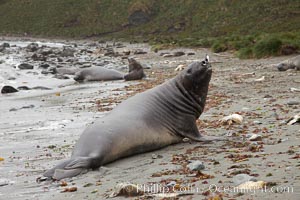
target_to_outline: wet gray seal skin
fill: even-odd
[[[168,81],[163,84],[127,99],[117,106],[111,112],[88,127],[83,133],[77,142],[73,150],[71,158],[44,173],[44,176],[59,180],[64,178],[76,176],[87,169],[96,169],[103,165],[124,157],[154,150],[173,144],[181,142],[183,138],[187,137],[193,140],[205,142],[218,139],[214,136],[201,136],[195,122],[203,111],[205,103],[212,72],[211,66],[207,59],[201,62],[195,62],[191,64],[183,71],[174,78]]]
[[[144,73],[142,65],[133,58],[129,58],[128,60],[129,64],[129,73],[124,76],[125,81],[138,80],[142,79],[142,78],[146,77]]]
[[[107,69],[102,67],[95,66],[85,69],[84,69],[76,73],[74,77],[74,80],[79,82],[94,81],[103,81],[118,80],[122,80],[124,77],[125,76],[121,73],[115,70],[111,69]]]
[[[277,65],[277,69],[280,71],[285,71],[289,69],[293,69],[300,70],[300,55],[297,56],[284,61]]]

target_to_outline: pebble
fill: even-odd
[[[239,185],[246,182],[251,181],[256,181],[256,179],[254,177],[250,176],[247,174],[239,174],[233,177],[233,181],[235,185]]]
[[[287,167],[285,168],[287,171],[291,171],[292,167]]]
[[[40,64],[39,68],[46,69],[50,67],[50,65],[46,63],[42,63],[44,64]]]
[[[243,107],[242,110],[249,110],[251,108]]]
[[[224,134],[228,137],[233,137],[237,136],[237,133],[236,132],[229,131],[229,132]]]
[[[157,159],[158,158],[157,154],[152,154],[152,159]]]
[[[187,165],[188,168],[193,171],[197,171],[205,169],[205,167],[203,163],[204,162],[198,161],[192,161],[191,163]]]
[[[185,55],[185,53],[181,51],[176,51],[178,52],[174,52],[173,55],[173,56],[177,57]]]
[[[176,183],[175,181],[172,181],[170,182],[165,186],[169,187],[173,187],[177,184]]]
[[[5,42],[0,46],[6,47],[4,48],[9,48],[10,46],[10,44]]]
[[[173,57],[173,55],[171,54],[165,54],[161,56],[165,58],[169,57]]]
[[[74,57],[75,50],[70,48],[65,48],[60,52],[60,56],[65,57]]]
[[[175,71],[182,71],[184,69],[184,65],[181,64],[179,65],[175,68]]]
[[[136,55],[139,54],[147,54],[147,52],[142,50],[143,49],[138,49],[134,51],[135,56]]]
[[[284,121],[280,121],[279,124],[281,125],[285,125],[286,123],[286,121],[282,120]]]
[[[193,52],[188,52],[187,54],[188,56],[195,55],[195,53]]]
[[[300,103],[300,101],[292,100],[290,101],[288,101],[287,104],[290,105],[299,105]]]
[[[18,68],[22,70],[33,69],[34,68],[33,65],[27,63],[23,63],[19,65],[18,64]]]
[[[262,124],[262,122],[258,121],[253,121],[253,123],[259,125],[257,124]]]
[[[290,88],[290,91],[293,92],[300,92],[300,89],[296,88]]]
[[[9,185],[10,183],[11,182],[7,179],[1,178],[0,181],[0,187],[3,186]]]
[[[262,136],[257,134],[253,134],[249,139],[249,141],[261,141],[262,140]]]
[[[250,144],[252,145],[257,145],[259,144],[255,141]]]
[[[152,154],[152,159],[163,158],[163,156],[161,155],[156,154]]]

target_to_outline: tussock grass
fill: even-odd
[[[20,35],[50,37],[61,37],[84,38],[95,37],[103,39],[120,39],[136,41],[149,41],[153,44],[163,46],[211,47],[214,52],[221,52],[227,50],[235,50],[240,57],[263,57],[271,55],[286,54],[299,50],[299,43],[300,17],[299,13],[300,1],[288,0],[248,0],[240,1],[218,0],[213,1],[181,0],[176,1],[164,0],[89,0],[82,1],[73,0],[0,0],[0,35]],[[144,12],[150,18],[140,23],[130,23],[130,15]]]

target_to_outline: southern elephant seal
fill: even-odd
[[[145,76],[142,65],[133,58],[129,58],[128,60],[129,64],[129,73],[124,76],[124,79],[127,81],[135,80],[139,80],[145,77]]]
[[[80,71],[75,74],[74,79],[74,80],[79,82],[88,81],[101,81],[118,80],[122,80],[124,77],[125,76],[121,73],[115,70],[111,69],[107,69],[102,67],[95,66],[93,67],[87,68]]]
[[[300,55],[297,56],[289,59],[288,59],[282,62],[277,65],[277,69],[280,71],[285,71],[289,69],[293,69],[300,70]]]
[[[140,63],[139,63],[133,59],[129,59],[129,73],[127,74],[126,75],[120,72],[113,69],[107,69],[102,67],[98,67],[96,66],[85,69],[82,70],[76,73],[75,72],[74,80],[79,82],[88,81],[101,81],[120,80],[125,79],[126,81],[137,80],[141,79],[146,76],[145,75],[143,69],[143,68]]]
[[[58,180],[69,177],[75,176],[89,169],[96,169],[103,165],[124,157],[154,150],[173,144],[181,142],[184,137],[197,141],[209,141],[216,140],[216,137],[201,135],[196,125],[196,121],[204,110],[205,103],[212,72],[211,66],[207,59],[201,62],[195,62],[191,64],[174,78],[161,85],[129,98],[121,103],[105,116],[88,127],[83,133],[77,142],[73,150],[71,158],[59,164],[55,167],[45,172],[44,176]]]

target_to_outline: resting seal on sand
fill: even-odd
[[[297,56],[284,61],[277,65],[277,69],[280,71],[285,71],[289,69],[293,69],[300,70],[300,55]]]
[[[80,71],[75,74],[74,79],[74,80],[79,82],[88,81],[103,81],[116,80],[120,80],[124,78],[124,75],[121,73],[115,70],[111,69],[107,69],[102,67],[95,66],[93,67],[87,68]]]
[[[207,59],[201,62],[195,62],[191,64],[183,71],[174,78],[161,85],[134,96],[124,101],[116,107],[108,114],[91,125],[85,130],[77,142],[73,150],[71,158],[61,163],[55,167],[45,172],[44,176],[59,180],[68,177],[73,177],[90,168],[95,169],[103,165],[124,157],[154,150],[176,143],[180,142],[186,137],[196,141],[207,141],[216,140],[216,137],[202,136],[199,131],[196,125],[196,121],[202,113],[204,109],[208,88],[212,73],[212,69]]]
[[[74,77],[74,80],[79,82],[88,81],[102,81],[119,80],[124,79],[127,81],[135,80],[139,80],[146,76],[145,75],[143,69],[143,68],[139,62],[132,58],[130,58],[129,60],[128,58],[129,66],[129,73],[125,75],[122,73],[112,69],[108,69],[101,67],[97,67],[95,66],[90,68],[84,69],[76,73]]]
[[[142,65],[133,58],[129,58],[128,60],[129,64],[129,72],[128,74],[124,76],[124,78],[126,81],[135,80],[139,80],[145,77],[145,76]]]

